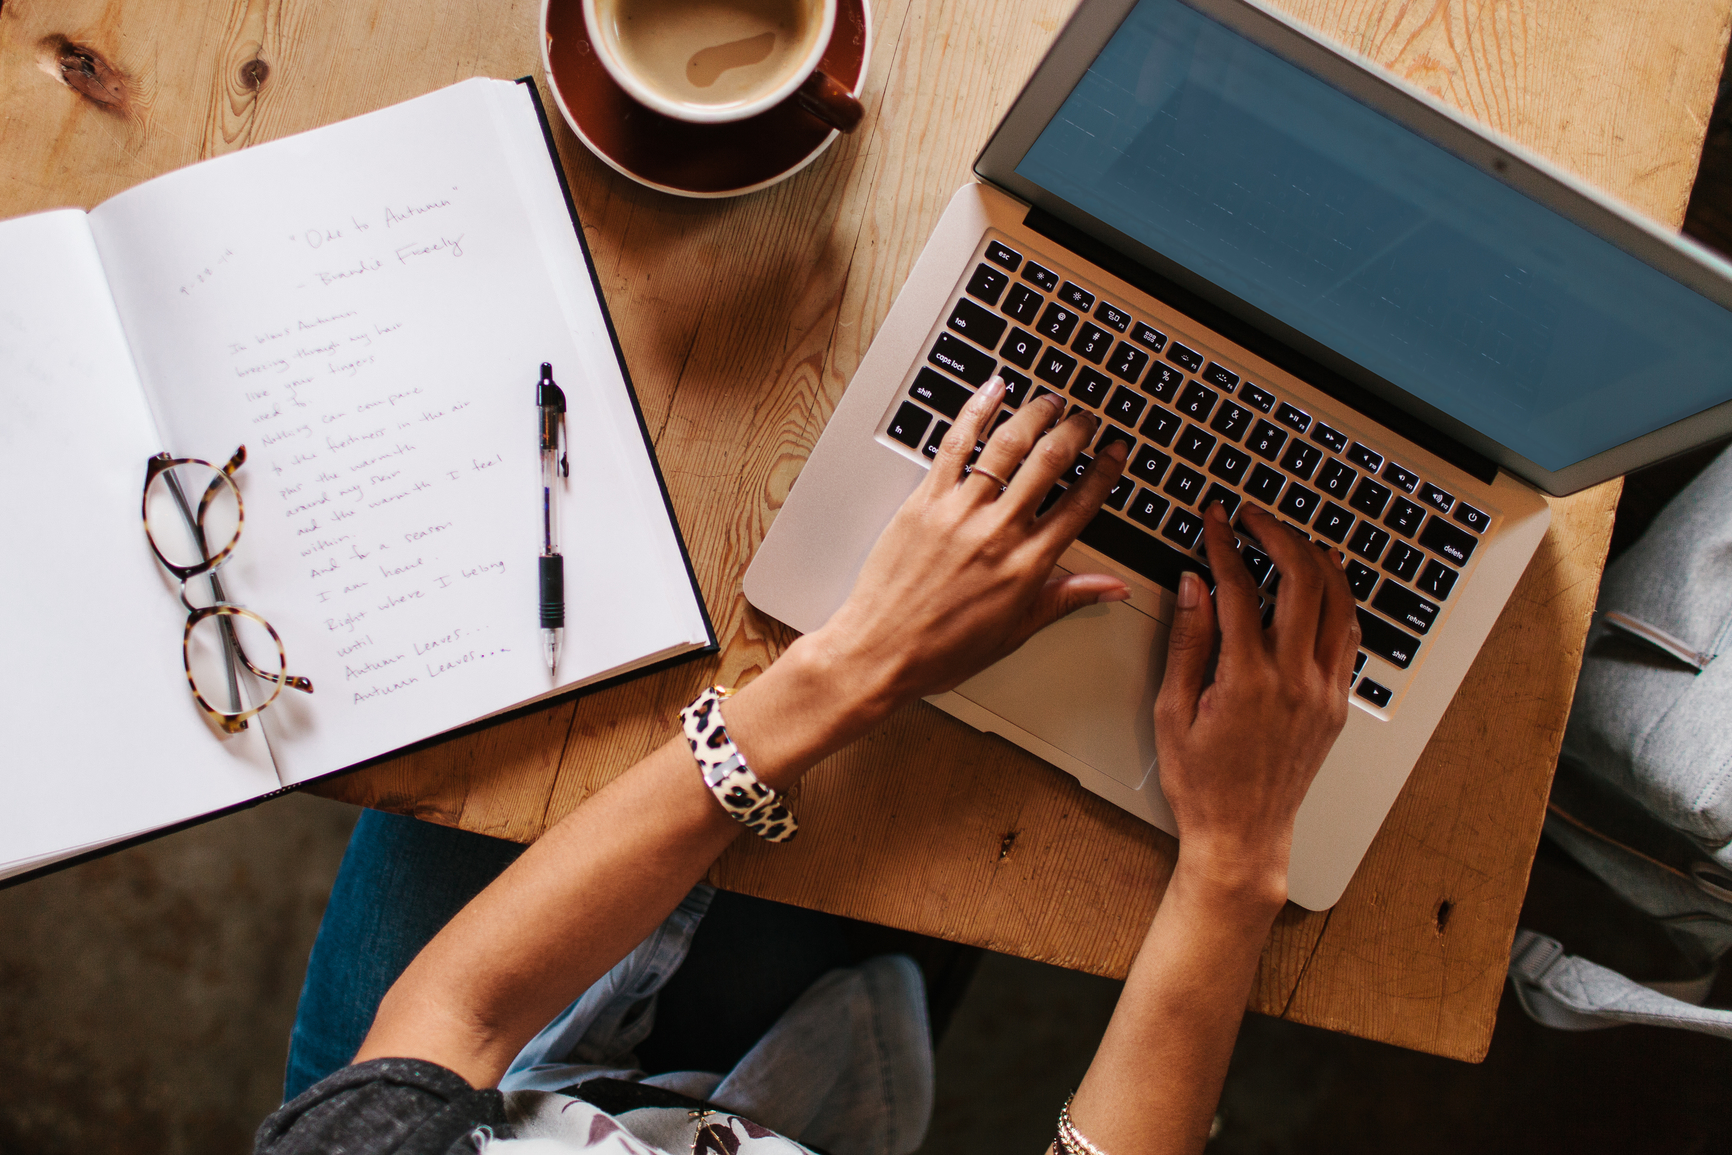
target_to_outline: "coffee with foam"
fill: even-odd
[[[647,87],[675,104],[720,109],[752,103],[789,81],[806,63],[822,30],[823,5],[812,0],[597,0],[595,11],[617,61]]]

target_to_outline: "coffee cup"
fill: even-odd
[[[843,132],[853,131],[863,117],[863,108],[846,87],[817,68],[835,29],[838,0],[583,0],[583,14],[596,57],[621,88],[640,104],[671,118],[696,123],[722,123],[754,117],[792,97],[807,113]]]

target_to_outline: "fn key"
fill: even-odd
[[[931,420],[931,416],[924,410],[910,402],[903,402],[887,429],[890,436],[916,450],[921,448],[923,436]]]

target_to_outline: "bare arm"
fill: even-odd
[[[1123,449],[1106,451],[1050,512],[1035,516],[1042,498],[1091,437],[1098,419],[1081,414],[1048,429],[1063,411],[1058,399],[1033,401],[991,437],[979,465],[1012,481],[1005,493],[986,475],[964,473],[970,452],[1003,393],[996,378],[964,411],[946,437],[931,470],[882,535],[848,601],[823,629],[796,642],[768,671],[725,703],[728,732],[762,782],[784,792],[813,764],[859,735],[904,703],[953,686],[1018,647],[1041,626],[1080,606],[1129,596],[1122,582],[1107,575],[1052,576],[1055,561],[1099,506],[1123,469]],[[454,1070],[475,1086],[494,1086],[522,1045],[663,920],[741,830],[704,787],[683,738],[677,735],[550,829],[429,943],[388,993],[356,1058],[418,1057]]]
[[[1294,815],[1346,719],[1346,692],[1359,639],[1351,592],[1337,561],[1252,506],[1244,518],[1282,575],[1274,622],[1263,630],[1251,581],[1236,555],[1226,519],[1215,505],[1205,518],[1207,549],[1218,586],[1213,600],[1194,577],[1183,587],[1155,718],[1161,784],[1179,824],[1179,862],[1093,1062],[1072,1103],[1071,1114],[1078,1131],[1110,1155],[1202,1151],[1264,942],[1285,897]],[[1219,646],[1215,677],[1205,686],[1207,662]]]

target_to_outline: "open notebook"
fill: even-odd
[[[137,186],[90,211],[53,211],[0,224],[0,534],[0,619],[7,641],[0,677],[0,877],[236,805],[549,695],[715,646],[531,85],[477,79],[356,119],[202,163]],[[222,464],[243,443],[249,458],[236,475],[247,507],[244,534],[223,573],[229,599],[263,614],[282,636],[291,672],[313,680],[312,696],[287,691],[242,734],[225,738],[195,708],[182,670],[179,587],[149,553],[139,514],[147,457],[161,450]],[[571,473],[562,508],[567,624],[557,683],[542,661],[535,562],[540,543],[535,383],[545,360],[567,394]]]

